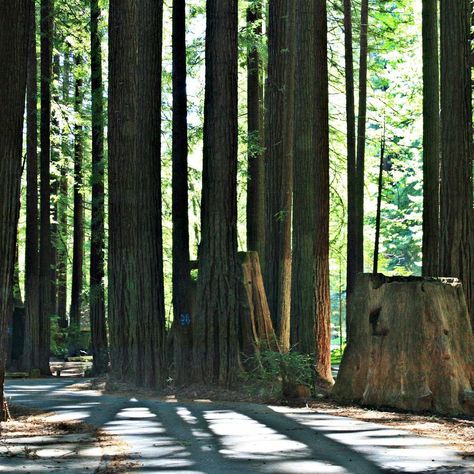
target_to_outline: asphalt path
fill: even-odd
[[[450,472],[463,473],[474,472],[473,465],[465,461],[441,441],[422,437],[381,425],[335,416],[312,410],[241,403],[199,401],[199,402],[155,400],[103,394],[97,391],[70,389],[71,385],[86,379],[52,378],[47,379],[7,381],[6,392],[11,403],[53,412],[55,420],[78,420],[92,424],[120,438],[128,447],[128,457],[133,463],[127,472],[208,474],[221,473],[348,473],[365,474],[389,472]],[[36,458],[30,466],[23,462],[26,472],[51,472],[51,465]],[[23,470],[13,464],[3,467],[0,457],[0,472],[18,472]],[[100,467],[104,460],[96,459],[84,472],[91,472],[92,466]],[[63,472],[59,464],[54,472]],[[63,469],[69,474],[75,470]]]

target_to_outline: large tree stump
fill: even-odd
[[[250,356],[257,354],[262,350],[279,351],[279,346],[270,315],[269,307],[266,295],[258,256],[257,252],[243,252],[238,254],[241,265],[241,272],[242,283],[240,299],[241,346],[241,350],[245,355]]]
[[[421,411],[427,410],[449,415],[462,414],[474,414],[473,388],[474,380],[474,338],[462,287],[458,280],[414,277],[386,277],[382,275],[360,274],[357,278],[354,292],[349,301],[351,319],[348,323],[348,343],[332,394],[338,401],[355,402],[363,405],[392,407],[406,410]]]

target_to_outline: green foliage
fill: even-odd
[[[50,352],[52,356],[62,358],[66,356],[68,352],[67,337],[67,331],[59,327],[59,317],[54,315],[51,319],[51,327]]]
[[[283,353],[265,350],[254,356],[246,358],[244,365],[248,368],[241,376],[247,388],[256,392],[262,395],[267,395],[279,398],[284,384],[295,385],[304,385],[308,387],[313,387],[313,356],[299,353],[295,351],[290,351],[287,353]]]

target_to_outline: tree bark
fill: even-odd
[[[240,349],[245,356],[250,357],[257,355],[263,350],[279,352],[280,351],[277,337],[272,324],[261,271],[258,254],[257,252],[244,252],[238,254],[241,267],[241,277],[242,285],[240,297],[240,332],[241,336]]]
[[[83,103],[83,80],[78,76],[75,80],[74,110],[76,118],[76,122],[74,125],[74,185],[73,248],[72,273],[71,292],[70,321],[70,325],[80,329],[83,282],[84,240],[84,209],[82,192],[83,182],[82,172],[83,152],[83,129],[81,116]],[[82,62],[81,56],[76,56],[75,61],[76,67],[80,66]]]
[[[40,300],[40,370],[45,376],[50,374],[49,364],[50,340],[50,319],[55,311],[55,302],[53,296],[53,252],[51,228],[51,176],[50,172],[51,144],[50,138],[51,132],[51,91],[52,69],[53,9],[53,0],[41,0],[40,19],[41,47],[41,115],[40,144],[41,148],[40,163],[40,266],[39,270]]]
[[[347,296],[352,292],[358,270],[359,272],[357,254],[359,248],[357,244],[357,222],[356,218],[357,212],[356,200],[355,197],[357,188],[356,165],[356,133],[355,100],[353,47],[352,18],[352,0],[344,0],[344,29],[345,51],[345,73],[346,95],[347,150],[347,206],[348,212],[347,217],[348,221],[347,236]]]
[[[207,5],[206,55],[206,84],[204,122],[204,152],[201,221],[202,236],[199,257],[199,270],[197,288],[197,310],[193,328],[194,345],[193,356],[196,379],[200,382],[229,386],[235,381],[239,362],[238,335],[238,291],[237,232],[237,198],[236,194],[237,162],[237,0],[208,0]]]
[[[462,282],[469,311],[472,318],[473,278],[473,257],[472,244],[473,240],[472,203],[472,123],[470,51],[470,29],[469,0],[441,0],[441,182],[440,205],[440,275],[458,277]]]
[[[296,68],[298,72],[299,84],[295,91],[295,128],[293,236],[293,253],[291,313],[291,344],[296,351],[308,354],[315,353],[315,363],[316,375],[319,383],[332,383],[330,356],[330,302],[329,279],[329,136],[327,38],[327,16],[325,0],[318,0],[314,2],[299,2],[296,8],[297,37],[296,42]]]
[[[145,387],[156,387],[164,383],[164,323],[165,319],[162,246],[160,152],[162,22],[163,2],[157,0],[112,0],[110,4],[109,25],[110,50],[109,55],[109,215],[109,318],[112,373],[114,378]]]
[[[90,293],[89,300],[93,364],[93,374],[102,374],[106,372],[108,367],[108,345],[105,310],[104,280],[105,272],[104,266],[105,232],[104,221],[105,217],[104,206],[104,102],[103,93],[101,36],[99,27],[101,12],[98,0],[91,0],[90,4],[91,22],[91,83],[92,105],[92,201],[91,224],[90,275]]]
[[[424,0],[422,5],[423,57],[423,186],[424,203],[423,212],[423,276],[438,276],[439,249],[440,197],[440,186],[439,182],[440,174],[440,82],[438,32],[438,0]]]
[[[262,259],[264,252],[265,212],[265,172],[263,148],[263,75],[262,61],[260,55],[258,41],[262,34],[262,6],[258,1],[250,4],[247,10],[247,27],[255,38],[255,42],[249,46],[247,54],[247,110],[248,132],[248,152],[247,207],[247,250],[256,251]]]
[[[33,2],[26,0],[11,2],[5,0],[0,3],[0,63],[2,67],[0,71],[0,102],[2,106],[0,112],[0,125],[2,132],[0,136],[0,257],[0,420],[4,419],[4,399],[3,395],[5,366],[7,321],[12,308],[12,288],[15,258],[16,236],[19,208],[21,172],[22,134],[27,72],[29,16],[29,9],[32,8]]]
[[[61,155],[59,186],[59,192],[57,204],[58,212],[58,231],[56,255],[57,255],[57,314],[59,318],[59,327],[64,329],[68,327],[67,310],[67,282],[68,260],[68,166],[69,124],[61,130]],[[67,46],[64,53],[62,96],[63,104],[69,104],[70,84],[70,56],[69,49]]]
[[[285,351],[289,350],[290,330],[291,270],[291,225],[293,166],[293,120],[294,88],[294,2],[290,0],[272,0],[269,5],[268,44],[268,72],[265,102],[266,106],[265,129],[265,190],[265,227],[266,243],[264,263],[264,278],[272,320],[281,342],[281,348]]]
[[[178,384],[184,383],[189,380],[191,366],[189,362],[192,356],[192,331],[190,322],[186,315],[192,316],[192,306],[190,272],[188,201],[188,143],[187,120],[186,63],[186,9],[184,0],[173,0],[173,112],[172,151],[172,195],[173,199],[172,208],[173,232],[173,298],[174,320],[173,325],[175,378]]]
[[[367,102],[367,85],[368,63],[368,0],[362,0],[361,7],[360,44],[359,75],[358,119],[357,120],[357,135],[356,178],[354,182],[355,188],[352,198],[354,201],[354,231],[352,244],[354,253],[351,269],[351,274],[356,275],[364,270],[364,200],[365,166],[366,126]]]
[[[38,97],[37,76],[36,33],[36,20],[35,7],[30,7],[29,12],[28,66],[27,77],[27,111],[26,115],[27,125],[27,160],[26,164],[27,180],[26,207],[25,273],[25,340],[29,342],[24,345],[22,365],[22,369],[28,372],[32,369],[39,369],[39,341],[40,325],[39,302],[39,224],[38,201],[38,156],[37,152],[38,140],[38,125],[37,102]]]
[[[361,274],[357,279],[353,296],[351,300],[353,318],[349,322],[349,340],[332,394],[338,400],[372,406],[387,406],[404,410],[421,411],[428,410],[450,415],[474,413],[474,407],[466,402],[474,382],[474,340],[464,295],[461,286],[457,280],[411,277],[387,277],[383,275]]]

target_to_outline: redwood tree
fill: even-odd
[[[106,372],[108,364],[108,348],[105,313],[104,276],[104,259],[105,237],[104,220],[105,216],[104,207],[104,104],[103,93],[101,36],[99,26],[101,11],[97,0],[91,0],[90,4],[91,24],[91,82],[92,104],[92,199],[91,224],[90,271],[90,291],[89,302],[92,346],[93,364],[93,373],[100,374]]]
[[[438,276],[439,243],[439,213],[440,141],[440,94],[438,28],[438,0],[423,0],[422,7],[423,65],[423,191],[424,198],[423,213],[423,275],[428,276]]]
[[[262,60],[259,49],[259,43],[262,32],[262,7],[261,0],[255,0],[247,7],[247,27],[249,31],[250,42],[247,55],[247,111],[248,133],[248,149],[247,153],[248,159],[247,202],[247,249],[253,251],[257,251],[261,260],[264,254],[265,210],[265,188],[264,184],[265,172],[263,150],[263,75]]]
[[[7,321],[12,309],[12,288],[15,257],[17,224],[19,211],[22,143],[22,133],[27,71],[27,57],[28,33],[30,25],[29,10],[35,5],[29,0],[19,0],[15,2],[3,0],[0,3],[0,67],[0,102],[2,106],[0,110],[0,125],[2,132],[0,136],[0,273],[0,420],[3,420],[3,392],[5,361],[6,354],[5,349],[7,326]]]
[[[83,85],[82,77],[78,76],[75,80],[74,105],[74,109],[76,120],[74,127],[74,203],[73,226],[73,250],[72,271],[71,294],[70,319],[70,325],[80,329],[81,303],[83,284],[84,233],[84,211],[82,191],[83,181],[82,175],[83,147],[83,128],[81,120],[83,93],[82,89]],[[76,67],[80,66],[82,61],[80,56],[76,56],[75,61]],[[81,74],[77,70],[75,74]]]
[[[472,169],[472,123],[470,51],[470,0],[442,0],[440,13],[441,39],[441,181],[440,204],[440,263],[439,274],[447,276],[458,277],[462,281],[470,313],[472,319],[473,277],[473,254]]]
[[[173,41],[172,51],[173,61],[173,96],[172,159],[172,198],[173,242],[173,298],[174,320],[173,324],[175,377],[179,384],[187,381],[190,373],[190,365],[189,361],[192,355],[192,334],[190,320],[186,315],[192,316],[192,303],[190,271],[188,200],[188,147],[187,114],[186,69],[186,15],[185,0],[173,0],[173,9],[172,33]]]
[[[112,372],[115,378],[146,387],[159,386],[165,381],[163,372],[164,302],[161,214],[160,144],[162,21],[163,4],[161,0],[111,0],[109,16],[109,135],[109,258],[108,262],[109,280],[109,317]]]
[[[36,30],[36,21],[35,8],[29,8],[28,64],[27,71],[27,112],[26,116],[27,126],[27,155],[26,168],[27,180],[26,203],[26,230],[25,253],[25,342],[23,352],[22,368],[26,371],[39,368],[39,332],[40,328],[39,313],[39,255],[38,186],[38,163],[37,148],[38,142],[37,81]]]
[[[193,328],[194,343],[193,348],[195,376],[198,381],[228,386],[234,381],[238,367],[238,313],[237,212],[236,184],[237,164],[237,0],[207,0],[206,58],[206,80],[204,122],[204,151],[201,220],[202,237],[200,246],[197,291],[197,310]]]
[[[291,221],[293,166],[293,130],[294,52],[294,12],[295,2],[291,0],[272,0],[269,4],[268,43],[268,65],[265,103],[266,107],[265,128],[265,187],[266,191],[265,202],[265,235],[264,280],[272,319],[283,349],[289,350],[290,326],[291,271]]]
[[[357,225],[357,208],[355,196],[357,188],[356,159],[356,131],[355,108],[355,99],[353,55],[352,11],[352,0],[344,0],[344,31],[345,53],[346,116],[347,134],[347,210],[348,208],[347,217],[348,224],[347,235],[347,294],[351,293],[354,286],[356,274],[361,271],[357,254],[361,248],[358,244]]]
[[[327,38],[327,23],[326,0],[317,0],[313,2],[298,2],[296,9],[297,36],[296,41],[296,68],[298,72],[298,86],[295,91],[295,154],[294,181],[293,254],[292,305],[291,326],[292,344],[297,351],[305,353],[316,353],[315,367],[317,376],[320,382],[332,382],[330,355],[330,317],[331,313],[329,283],[329,130],[328,93]]]
[[[349,242],[349,250],[353,252],[348,256],[348,265],[350,268],[350,284],[348,290],[348,296],[350,296],[352,290],[351,286],[354,282],[355,275],[364,271],[364,196],[366,125],[367,103],[368,47],[368,18],[369,4],[368,0],[361,0],[360,42],[359,74],[358,107],[357,132],[356,164],[355,177],[354,182],[353,195],[349,197],[349,201],[354,200],[353,214],[354,226],[352,235],[348,236]]]
[[[55,303],[53,281],[54,274],[53,267],[53,247],[51,229],[51,176],[50,169],[51,147],[51,97],[53,33],[53,0],[41,0],[40,17],[41,49],[41,117],[40,140],[41,151],[40,158],[40,266],[39,270],[40,300],[40,370],[45,376],[50,374],[49,364],[50,340],[50,319],[55,311]]]

